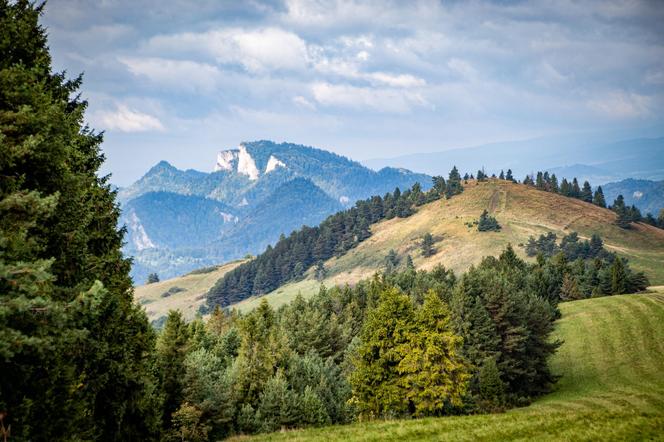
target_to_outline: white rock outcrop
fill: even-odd
[[[286,165],[283,162],[272,155],[271,155],[268,160],[265,171],[265,174],[269,173],[274,170],[278,167],[284,167],[285,169]]]

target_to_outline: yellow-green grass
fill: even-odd
[[[535,401],[532,405],[499,414],[369,422],[347,425],[259,435],[252,439],[261,440],[317,441],[344,440],[370,441],[433,440],[473,441],[480,440],[664,440],[664,287],[650,294],[628,295],[591,299],[561,304],[562,317],[557,324],[555,338],[563,340],[563,344],[551,361],[553,371],[561,376],[554,392]]]
[[[552,232],[561,237],[575,230],[584,239],[596,233],[602,237],[607,248],[629,259],[632,267],[645,272],[653,284],[664,284],[664,230],[638,223],[628,230],[622,229],[615,225],[616,216],[613,212],[579,200],[565,197],[526,186],[498,180],[481,183],[469,181],[463,193],[448,200],[437,201],[423,206],[410,218],[389,220],[372,225],[372,236],[358,246],[338,258],[332,258],[325,263],[329,277],[322,282],[327,286],[350,284],[371,276],[384,267],[385,257],[391,248],[403,256],[411,254],[417,269],[429,269],[440,263],[460,274],[472,264],[476,264],[485,256],[498,255],[510,242],[521,256],[525,257],[524,248],[518,245],[526,243],[529,236]],[[310,270],[304,280],[286,285],[267,295],[266,299],[275,307],[291,300],[299,293],[306,297],[316,293],[318,285]],[[498,220],[502,227],[500,232],[478,232],[475,226],[469,228],[466,224],[477,220],[484,209],[489,210]],[[428,232],[434,236],[437,253],[429,258],[422,257],[419,246],[422,236]],[[253,307],[258,300],[253,299],[236,305],[241,309]]]
[[[134,294],[136,302],[144,306],[149,319],[154,320],[168,314],[168,310],[180,310],[188,321],[194,318],[201,304],[205,303],[205,295],[212,286],[229,271],[246,261],[238,260],[220,266],[208,273],[189,274],[156,283],[139,286],[135,288]],[[184,290],[166,297],[162,296],[168,290],[176,287]]]

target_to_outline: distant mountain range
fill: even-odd
[[[503,143],[497,143],[468,148],[450,150],[439,152],[410,154],[393,158],[368,160],[363,163],[371,168],[378,168],[397,165],[408,169],[433,175],[449,169],[455,164],[462,171],[474,172],[484,167],[489,174],[494,173],[498,174],[500,170],[512,169],[516,178],[521,179],[527,174],[540,170],[547,170],[561,177],[577,177],[581,180],[588,180],[594,185],[623,180],[628,178],[658,180],[664,179],[664,138],[652,138],[630,139],[611,143],[581,136],[564,136]]]
[[[622,194],[627,205],[634,205],[640,209],[643,215],[650,213],[656,217],[659,215],[660,210],[664,209],[664,180],[660,181],[656,181],[633,179],[627,179],[622,181],[607,184],[602,186],[607,203],[611,204],[619,194]]]
[[[430,187],[430,176],[398,168],[385,168],[375,171],[344,157],[322,150],[294,144],[260,141],[243,143],[238,148],[219,152],[212,173],[190,170],[180,170],[162,160],[131,186],[118,190],[122,213],[120,223],[127,226],[125,253],[134,258],[132,274],[136,283],[142,283],[150,272],[157,272],[162,278],[179,275],[198,268],[261,252],[282,234],[287,234],[303,225],[316,225],[329,215],[352,205],[356,200],[391,191],[396,187],[407,188],[419,181],[425,190]]]

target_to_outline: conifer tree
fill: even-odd
[[[597,206],[605,208],[606,207],[606,203],[602,188],[601,185],[600,187],[599,185],[594,194],[593,200],[593,204],[597,205]]]
[[[490,411],[496,410],[503,406],[505,399],[505,386],[500,377],[500,372],[497,366],[496,359],[492,357],[488,357],[483,362],[478,372],[478,390],[481,408]]]
[[[555,174],[552,174],[550,178],[550,186],[549,191],[555,193],[559,193],[560,189],[559,188],[558,180]]]
[[[159,277],[157,273],[150,273],[148,276],[147,280],[147,284],[151,284],[156,283],[160,281]]]
[[[505,174],[505,179],[510,181],[514,181],[513,174],[511,169],[508,169],[506,175]]]
[[[429,257],[436,253],[433,243],[434,245],[433,237],[430,233],[426,233],[423,237],[421,245],[422,256],[425,257]]]
[[[413,326],[406,329],[404,343],[399,352],[403,356],[398,365],[398,371],[402,377],[399,382],[404,391],[406,397],[415,408],[415,416],[442,414],[448,406],[461,407],[470,376],[460,354],[461,338],[454,334],[450,320],[450,310],[432,290],[426,294],[423,305],[416,310]]]
[[[592,189],[588,181],[584,181],[582,191],[581,189],[580,195],[580,199],[581,199],[586,202],[591,203],[593,199],[593,196]]]
[[[501,180],[505,180],[505,176],[503,170],[501,170],[498,178]]]
[[[463,187],[461,183],[461,177],[455,165],[450,172],[448,177],[446,193],[447,199],[455,195],[459,194],[463,191]]]
[[[436,192],[441,196],[444,196],[446,191],[446,183],[444,177],[440,176],[435,176],[432,178],[433,182],[433,187]]]
[[[413,306],[408,296],[400,293],[397,289],[391,288],[382,292],[377,306],[368,312],[360,334],[360,343],[354,362],[355,369],[351,374],[350,380],[353,390],[353,401],[362,417],[399,416],[405,414],[408,409],[408,401],[400,384],[399,362],[403,359],[402,345],[407,342],[407,335],[413,323],[414,315]]]
[[[572,182],[570,192],[570,196],[574,198],[579,198],[581,194],[581,190],[579,186],[577,178],[575,177]]]
[[[617,257],[616,256],[610,269],[611,279],[611,294],[615,295],[622,294],[626,292],[627,284],[627,276],[625,270],[624,264],[621,258]]]
[[[142,310],[133,301],[130,262],[122,257],[123,231],[118,229],[119,210],[107,177],[97,175],[104,158],[101,152],[102,137],[84,124],[86,103],[79,98],[80,77],[68,80],[65,73],[53,73],[45,30],[37,23],[44,7],[25,0],[12,1],[0,0],[0,318],[0,410],[10,411],[3,423],[11,426],[12,440],[58,440],[64,437],[73,440],[103,440],[154,439],[159,429],[158,402],[154,389],[155,379],[150,370],[155,337]]]
[[[184,387],[183,382],[185,370],[184,364],[189,345],[189,330],[179,311],[170,310],[163,331],[157,342],[157,366],[160,382],[160,389],[164,397],[163,402],[163,418],[166,426],[170,426],[172,414],[180,407],[184,397]]]

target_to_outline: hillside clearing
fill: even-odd
[[[226,273],[246,261],[238,260],[219,266],[210,272],[202,273],[192,273],[179,277],[136,287],[134,293],[135,301],[144,306],[149,319],[152,321],[168,314],[168,310],[180,310],[188,321],[194,318],[201,304],[205,303],[205,295],[211,286]]]
[[[557,325],[555,337],[565,341],[551,362],[555,373],[561,376],[555,391],[529,406],[500,414],[357,423],[350,425],[259,435],[250,440],[284,440],[307,441],[348,440],[370,441],[375,440],[513,440],[536,439],[559,440],[632,440],[661,439],[664,434],[664,350],[664,290],[658,287],[652,294],[626,295],[591,299],[560,304],[562,316]],[[234,440],[245,440],[249,437],[238,437]]]

